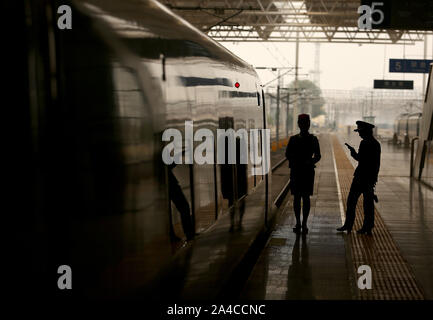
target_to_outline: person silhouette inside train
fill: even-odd
[[[292,229],[296,233],[300,233],[302,228],[303,233],[308,233],[307,221],[310,209],[310,197],[313,193],[315,170],[315,165],[321,158],[319,142],[316,136],[309,133],[310,123],[310,118],[308,114],[300,114],[298,117],[298,125],[300,129],[300,133],[291,137],[286,148],[285,155],[289,162],[290,172],[290,184],[291,193],[294,197],[293,204],[296,220],[296,226]],[[303,216],[301,225],[301,198],[302,200],[302,208]]]
[[[188,241],[192,240],[194,238],[195,234],[193,227],[190,211],[190,207],[188,202],[176,177],[173,172],[176,165],[173,161],[173,163],[167,166],[168,168],[167,172],[168,176],[169,197],[176,207],[180,214],[182,227],[185,235]]]
[[[371,235],[374,224],[374,201],[378,201],[374,193],[374,188],[377,181],[380,165],[381,145],[374,137],[373,132],[374,125],[363,121],[356,121],[357,127],[356,131],[362,139],[357,153],[352,146],[346,143],[346,145],[349,149],[352,157],[359,163],[354,173],[354,176],[347,201],[347,206],[346,217],[344,225],[336,230],[339,231],[346,231],[350,233],[354,224],[356,207],[359,196],[363,194],[364,219],[362,228],[356,231],[358,233]]]

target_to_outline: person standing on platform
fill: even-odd
[[[350,233],[354,224],[356,207],[359,196],[363,193],[364,220],[362,228],[356,231],[358,233],[371,235],[374,224],[374,201],[378,201],[374,193],[374,188],[377,181],[380,165],[381,145],[374,137],[373,132],[374,125],[363,121],[356,121],[357,127],[356,131],[362,139],[357,153],[354,148],[346,143],[346,145],[349,149],[352,157],[358,162],[347,201],[346,219],[344,225],[336,230],[339,231],[346,231]]]
[[[296,226],[292,229],[296,233],[301,233],[301,227],[304,234],[308,233],[307,222],[310,209],[310,197],[313,193],[315,170],[314,172],[315,165],[321,158],[319,143],[317,137],[309,133],[310,123],[310,118],[308,114],[300,114],[298,117],[298,125],[300,129],[300,133],[291,137],[286,149],[285,155],[289,162],[290,172],[290,185],[291,193],[294,197],[293,204],[296,220]],[[301,198],[302,200],[302,209],[303,213],[302,226],[300,217],[301,209]]]

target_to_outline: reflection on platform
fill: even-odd
[[[292,300],[299,299],[314,299],[311,267],[309,264],[309,258],[307,238],[306,234],[297,234],[294,246],[292,252],[292,260],[288,271],[286,299]]]

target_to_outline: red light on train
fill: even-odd
[[[239,88],[240,86],[239,82],[236,82],[235,85],[236,88]]]

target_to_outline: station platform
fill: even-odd
[[[245,213],[242,217],[236,216],[232,219],[228,213],[223,215],[209,228],[197,236],[191,241],[181,243],[181,247],[174,247],[174,263],[167,268],[161,266],[159,274],[146,288],[133,293],[130,298],[147,299],[151,301],[172,300],[201,300],[230,299],[237,298],[270,234],[272,227],[288,201],[287,190],[289,179],[289,169],[284,158],[285,147],[288,140],[278,142],[272,141],[274,146],[271,153],[271,161],[272,181],[270,188],[271,211],[268,218],[268,225],[263,225],[266,218],[263,214],[265,203],[254,194],[248,195],[245,201]],[[263,183],[257,188],[266,188]]]
[[[292,202],[288,201],[261,255],[240,295],[241,299],[290,300],[306,299],[341,300],[417,300],[433,298],[433,270],[431,266],[433,262],[433,190],[409,178],[409,151],[382,141],[381,169],[376,190],[379,200],[375,205],[375,226],[372,236],[340,233],[335,230],[344,223],[345,207],[356,161],[352,161],[344,142],[348,142],[357,149],[360,141],[356,133],[348,135],[326,134],[319,135],[322,157],[317,166],[314,193],[311,199],[311,210],[309,220],[309,233],[305,235],[296,235],[292,230],[295,224]],[[358,267],[364,265],[370,266],[372,274],[372,289],[358,289]],[[363,217],[361,196],[358,202],[355,230],[361,227]]]
[[[292,196],[288,193],[289,169],[284,159],[285,143],[279,144],[271,152],[272,178],[271,192],[273,217],[267,227],[263,227],[262,203],[252,196],[246,204],[244,219],[233,229],[233,222],[228,215],[221,217],[208,232],[201,234],[178,251],[169,270],[162,270],[163,277],[154,279],[154,284],[143,291],[136,292],[136,296],[157,300],[163,299],[190,300],[234,299],[247,300],[414,300],[433,299],[433,191],[409,177],[409,151],[381,141],[382,150],[380,175],[376,190],[379,200],[375,205],[375,226],[372,236],[340,233],[335,230],[344,222],[346,202],[356,164],[343,144],[347,142],[357,149],[360,141],[356,133],[348,135],[332,133],[322,133],[318,135],[322,157],[316,168],[316,175],[307,235],[298,235],[292,232],[295,221],[292,205]],[[363,265],[370,266],[372,274],[372,289],[358,289],[358,268]],[[362,195],[358,202],[354,231],[361,227],[363,217]]]

